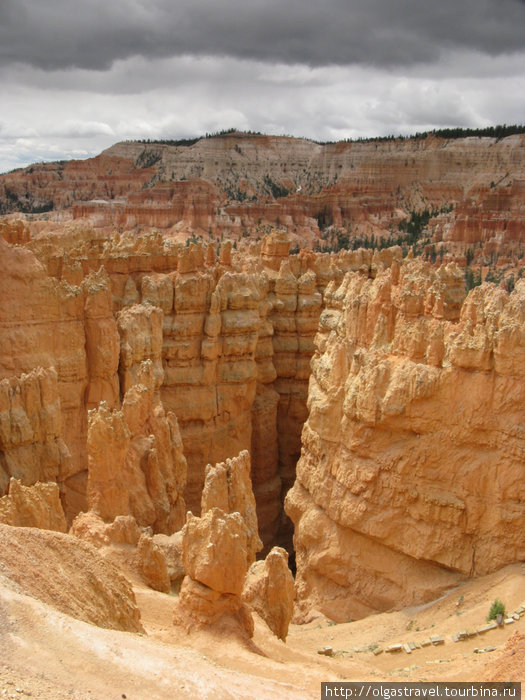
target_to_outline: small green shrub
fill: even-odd
[[[505,616],[505,606],[500,599],[495,599],[490,608],[489,614],[487,617],[487,621],[495,620],[499,614]]]

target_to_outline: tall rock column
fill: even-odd
[[[85,321],[86,350],[88,374],[88,382],[85,401],[88,410],[97,406],[103,400],[111,408],[117,406],[119,401],[119,382],[118,373],[120,347],[116,321],[113,315],[111,291],[109,278],[102,268],[98,273],[92,273],[81,283],[86,292],[86,297],[84,309]]]
[[[184,521],[185,505],[182,493],[186,480],[186,461],[182,452],[182,445],[176,417],[170,413],[166,415],[162,404],[156,399],[154,366],[151,360],[146,360],[137,370],[137,383],[126,391],[121,410],[112,411],[103,402],[98,409],[90,412],[88,439],[88,501],[90,509],[106,520],[111,521],[118,515],[133,515],[139,525],[152,527],[154,531],[169,534],[179,529]]]
[[[274,356],[273,360],[277,376],[273,386],[279,395],[277,418],[277,426],[279,453],[279,475],[281,479],[281,502],[295,481],[296,465],[301,453],[301,431],[307,416],[307,409],[306,405],[310,372],[310,361],[314,350],[313,341],[321,309],[322,297],[316,290],[316,274],[310,270],[303,274],[298,280],[292,271],[289,260],[283,260],[278,276],[274,279],[272,300],[273,304],[271,319],[274,329],[273,344]],[[291,541],[291,529],[286,518],[282,523],[279,540],[290,549]]]
[[[282,484],[279,472],[279,461],[277,415],[279,400],[279,395],[274,388],[274,382],[277,376],[273,360],[274,353],[272,340],[274,331],[268,316],[272,309],[272,302],[268,299],[269,283],[266,275],[260,275],[259,280],[260,297],[259,308],[259,326],[255,357],[257,365],[257,378],[256,393],[251,409],[251,422],[252,426],[251,445],[252,483],[256,501],[260,536],[266,546],[273,542],[279,527],[282,513],[281,492]]]
[[[237,512],[243,517],[247,532],[247,566],[251,565],[255,560],[256,554],[263,547],[258,532],[258,525],[255,500],[250,475],[251,468],[249,451],[244,450],[236,457],[214,465],[208,464],[205,471],[205,482],[202,495],[201,510],[203,514],[212,508],[219,508],[227,513]]]

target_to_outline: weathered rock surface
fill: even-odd
[[[131,586],[112,564],[101,557],[92,546],[69,535],[26,527],[12,527],[0,524],[0,573],[6,577],[26,593],[56,608],[66,614],[101,627],[134,632],[143,632],[139,613]]]
[[[137,545],[142,533],[134,517],[130,515],[123,516],[116,516],[113,522],[106,526],[106,532],[110,542],[117,544],[124,544]]]
[[[87,445],[88,453],[88,500],[89,508],[103,519],[113,520],[115,516],[129,513],[130,509],[129,489],[122,487],[126,484],[125,465],[125,458],[129,448],[130,436],[122,411],[112,411],[103,402],[98,409],[93,409],[90,416]]]
[[[149,359],[142,364],[138,379],[139,383],[127,392],[123,401],[123,413],[131,434],[130,449],[126,457],[126,463],[128,470],[138,475],[143,474],[146,483],[134,486],[138,491],[130,490],[131,510],[140,525],[152,525],[154,531],[170,534],[181,528],[184,522],[186,506],[182,494],[185,487],[187,475],[187,463],[183,453],[183,448],[177,418],[172,412],[166,412],[156,393],[156,384],[155,369]],[[147,506],[151,501],[151,516]],[[147,490],[147,497],[143,494]]]
[[[182,530],[171,535],[157,534],[153,536],[154,543],[158,546],[163,553],[165,558],[169,578],[172,585],[180,585],[185,574],[184,567],[182,561],[182,537],[183,535]]]
[[[163,316],[162,309],[147,302],[147,304],[134,305],[123,310],[117,315],[117,322],[120,339],[120,357],[119,368],[121,391],[123,395],[134,385],[138,383],[138,377],[143,360],[149,360],[153,363],[154,384],[155,390],[160,387],[164,378],[161,355],[162,347],[162,326]],[[171,294],[174,292],[170,284]]]
[[[75,518],[68,533],[74,536],[89,543],[95,547],[100,548],[109,544],[110,540],[108,532],[109,525],[98,515],[94,511],[80,512]]]
[[[138,542],[137,553],[140,563],[141,571],[147,584],[152,588],[158,591],[166,593],[170,593],[171,589],[170,577],[169,577],[166,558],[164,552],[155,542],[151,536],[143,534]]]
[[[2,339],[0,350],[0,378],[8,380],[9,385],[2,384],[2,415],[13,427],[13,433],[4,425],[2,432],[3,452],[7,455],[0,468],[1,491],[5,490],[9,476],[19,478],[27,485],[40,481],[57,480],[64,494],[66,514],[70,519],[86,506],[87,461],[86,456],[87,418],[86,404],[104,396],[111,406],[118,397],[116,369],[118,365],[118,344],[108,288],[109,280],[103,273],[91,272],[76,287],[52,278],[30,252],[21,247],[9,246],[0,236],[0,332]],[[19,459],[25,464],[22,468],[16,466]]]
[[[186,575],[182,583],[179,596],[179,603],[175,616],[175,624],[180,624],[190,629],[194,626],[229,626],[249,636],[253,635],[253,620],[242,602],[241,595],[247,568],[247,528],[240,513],[226,513],[214,507],[199,518],[188,513],[182,536],[182,558]]]
[[[277,637],[285,642],[288,631],[289,624],[292,618],[295,593],[295,589],[293,577],[288,565],[288,553],[280,547],[273,547],[264,561],[258,561],[253,563],[248,571],[243,589],[242,598],[250,609],[258,613]]]
[[[155,381],[154,368],[151,360],[146,360],[137,371],[137,379],[140,383],[132,386],[125,395],[121,410],[110,411],[104,402],[90,413],[87,445],[88,453],[88,500],[90,509],[104,519],[112,520],[119,515],[133,515],[140,526],[152,526],[155,531],[170,534],[182,526],[185,508],[182,493],[186,477],[186,461],[183,455],[177,421],[173,413],[166,416],[163,406],[155,397]]]
[[[512,295],[488,285],[475,288],[463,302],[462,271],[452,266],[433,271],[421,262],[410,262],[379,272],[373,280],[351,272],[341,282],[328,285],[313,358],[308,401],[310,412],[304,428],[296,483],[288,495],[286,509],[295,524],[298,599],[303,610],[314,606],[339,620],[359,617],[372,611],[423,602],[463,577],[486,573],[525,556],[521,532],[525,523],[524,488],[522,483],[525,325],[525,283],[520,281]]]
[[[58,485],[54,482],[42,483],[38,482],[32,486],[26,487],[18,480],[11,477],[8,494],[0,498],[0,523],[21,527],[31,527],[66,532],[67,524],[61,503]]]
[[[247,606],[243,604],[239,596],[221,593],[204,585],[188,576],[184,576],[180,589],[178,605],[175,611],[174,624],[186,628],[188,632],[201,628],[214,629],[223,633],[229,633],[249,638],[253,636],[254,626],[253,619]]]
[[[67,472],[71,457],[63,438],[61,406],[57,382],[57,374],[54,368],[45,369],[39,368],[28,373],[0,380],[0,450],[2,455],[0,459],[0,493],[6,493],[10,478],[20,479],[27,486],[39,481],[44,482],[58,481],[61,475]]]
[[[117,406],[119,397],[119,382],[117,372],[119,368],[119,336],[115,319],[113,315],[110,281],[104,271],[100,270],[97,274],[93,274],[87,278],[84,284],[89,289],[89,293],[86,297],[84,312],[84,328],[86,340],[86,358],[88,373],[88,386],[85,400],[88,410],[98,405],[101,401],[105,401],[110,407]]]
[[[238,456],[215,465],[207,465],[205,472],[205,480],[201,503],[201,513],[204,514],[213,508],[218,508],[226,513],[239,513],[242,517],[246,526],[247,538],[247,562],[248,566],[254,562],[257,553],[262,547],[262,543],[259,538],[255,499],[253,494],[250,473],[250,455],[245,449]]]
[[[106,522],[98,515],[92,511],[82,512],[74,519],[68,534],[70,534],[88,542],[97,548],[106,546],[112,543],[117,544],[124,544],[137,545],[140,538],[143,533],[137,524],[135,519],[131,515],[123,516],[116,516],[114,520],[110,523]]]
[[[237,595],[241,594],[247,567],[247,532],[243,518],[237,513],[227,514],[217,508],[213,508],[199,518],[188,513],[182,541],[184,569],[190,577],[219,592]]]
[[[116,516],[112,522],[106,522],[92,510],[86,513],[80,513],[72,523],[70,534],[89,543],[101,551],[104,557],[114,561],[124,561],[126,567],[137,573],[147,585],[155,590],[166,593],[171,593],[171,582],[178,583],[184,575],[180,551],[181,532],[171,537],[164,535],[151,535],[151,528],[140,528],[132,515]],[[133,547],[118,547],[118,545],[132,545]]]

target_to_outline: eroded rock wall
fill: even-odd
[[[186,496],[188,507],[198,514],[206,464],[224,461],[245,449],[252,450],[252,471],[263,537],[269,544],[280,525],[283,463],[289,468],[285,483],[292,483],[290,458],[281,459],[288,441],[278,436],[289,436],[298,455],[301,419],[305,414],[307,370],[312,347],[300,349],[294,315],[306,281],[318,316],[321,295],[316,290],[315,255],[295,264],[297,276],[306,275],[299,285],[288,263],[289,241],[281,236],[271,236],[264,248],[273,266],[250,254],[233,256],[231,244],[222,245],[217,262],[214,249],[193,245],[185,249],[166,245],[159,235],[103,241],[80,230],[70,241],[66,236],[46,237],[33,245],[41,263],[29,251],[5,245],[4,299],[0,318],[5,339],[0,356],[0,367],[10,383],[34,365],[54,380],[52,397],[39,388],[36,394],[45,395],[43,407],[35,408],[29,392],[5,391],[5,433],[2,458],[4,489],[10,476],[24,477],[27,484],[40,480],[56,480],[60,485],[68,519],[91,506],[107,519],[132,511],[139,522],[163,532],[172,531],[166,520],[182,481],[166,486],[171,468],[162,468],[172,440],[181,441],[174,427],[168,440],[165,426],[176,416],[188,464]],[[42,436],[35,430],[15,436],[19,402],[36,423],[51,423]],[[135,485],[142,479],[150,482],[132,509],[128,500],[134,488],[119,489],[119,479],[126,474]],[[38,463],[36,469],[16,468],[15,450],[25,449],[27,464]],[[140,390],[143,362],[150,363],[152,376]],[[114,493],[104,505],[102,491]],[[177,506],[177,523],[184,511]],[[312,336],[315,317],[307,331]],[[94,411],[88,427],[88,411]],[[276,385],[280,374],[284,385]],[[293,388],[300,381],[300,392]]]
[[[356,612],[385,608],[404,595],[407,580],[419,599],[466,572],[478,571],[488,556],[480,543],[473,545],[470,504],[470,481],[449,505],[435,505],[455,547],[456,559],[452,561],[434,527],[435,542],[397,532],[397,520],[406,503],[395,485],[415,479],[416,503],[431,502],[449,478],[460,484],[471,445],[488,445],[486,452],[473,450],[480,465],[492,464],[482,483],[509,479],[499,473],[516,452],[514,432],[502,448],[503,420],[516,424],[520,395],[521,332],[512,319],[520,312],[520,297],[488,286],[474,292],[464,304],[463,274],[451,265],[430,273],[420,263],[402,261],[401,249],[316,254],[308,250],[290,257],[288,238],[278,233],[239,252],[224,244],[219,252],[195,244],[185,248],[166,242],[159,234],[105,239],[81,230],[70,240],[49,236],[30,243],[36,255],[0,240],[4,273],[0,278],[1,373],[12,386],[35,367],[55,381],[54,393],[36,410],[29,399],[4,397],[9,426],[16,424],[17,401],[36,426],[56,414],[54,427],[41,436],[35,429],[25,442],[2,431],[2,462],[4,489],[10,476],[25,478],[14,467],[20,447],[39,468],[23,483],[52,479],[59,483],[68,521],[97,501],[95,483],[113,474],[103,445],[121,435],[114,463],[128,479],[127,490],[114,496],[127,502],[101,507],[105,518],[132,513],[140,524],[168,534],[181,526],[186,506],[198,515],[206,464],[220,463],[249,449],[260,535],[267,549],[283,531],[281,499],[294,482],[304,420],[303,454],[289,509],[295,521],[304,601],[330,581],[328,597],[346,597],[352,580],[336,568],[340,550],[363,550],[361,582],[366,591]],[[384,515],[371,517],[372,527],[357,525],[369,479],[377,503],[381,489],[392,498]],[[316,529],[305,524],[317,507],[336,544],[329,554],[307,540]],[[387,562],[389,551],[407,572],[402,581],[387,569],[381,594],[364,580],[376,577],[372,558]],[[493,497],[505,504],[508,489],[519,488],[515,481]],[[434,440],[450,447],[452,458],[433,449]],[[88,444],[88,409],[93,410],[93,440]],[[506,561],[517,555],[515,545],[494,561]],[[456,414],[456,405],[472,424],[467,430]],[[404,549],[404,539],[420,543],[421,550]],[[340,497],[342,511],[333,513],[328,504]],[[109,430],[111,420],[122,424],[122,430]],[[420,480],[431,486],[420,496]],[[480,503],[488,496],[478,485]],[[146,362],[148,379],[140,379]],[[415,463],[422,476],[411,475]],[[464,386],[469,398],[459,397]],[[348,488],[354,500],[345,501]]]
[[[313,340],[322,304],[322,292],[331,279],[338,278],[351,266],[372,269],[374,257],[371,252],[344,253],[337,256],[308,254],[289,258],[289,237],[275,233],[264,239],[261,249],[236,254],[228,243],[221,246],[217,261],[214,248],[195,245],[184,248],[167,246],[158,234],[132,241],[125,236],[98,247],[83,237],[68,252],[68,267],[80,261],[83,274],[102,265],[108,270],[120,337],[120,394],[136,381],[136,372],[143,358],[152,360],[163,406],[177,416],[188,463],[188,481],[185,493],[187,505],[195,513],[199,512],[205,464],[221,462],[245,449],[251,450],[253,482],[263,540],[270,544],[281,524],[283,492],[293,483],[295,464],[300,452],[300,433],[306,414],[306,401],[310,359],[313,352]],[[58,265],[57,251],[43,243],[35,248],[53,273],[63,277],[65,269]]]
[[[57,480],[66,499],[66,510],[69,516],[85,506],[87,467],[86,454],[87,408],[104,399],[111,407],[118,402],[118,364],[119,346],[108,278],[103,271],[89,273],[73,286],[48,275],[44,266],[26,249],[9,245],[0,237],[0,332],[2,339],[0,350],[0,377],[9,381],[11,387],[3,390],[3,411],[10,412],[11,431],[2,450],[3,472],[21,479],[28,485],[38,480]],[[7,461],[16,459],[13,450],[27,452],[20,473],[4,466]],[[36,472],[52,468],[53,476]]]
[[[151,526],[155,531],[170,534],[182,527],[186,510],[182,492],[185,485],[187,468],[176,417],[172,412],[166,413],[162,404],[155,396],[155,372],[152,360],[146,360],[141,365],[137,375],[137,382],[129,388],[124,397],[121,410],[112,410],[104,403],[90,412],[87,442],[88,462],[88,478],[87,495],[89,508],[102,518],[111,521],[117,516],[132,514],[140,526]]]
[[[525,557],[522,534],[525,523],[523,472],[523,408],[525,397],[525,283],[520,282],[511,295],[486,283],[472,291],[466,299],[461,270],[452,265],[433,271],[421,262],[407,261],[378,272],[374,279],[356,272],[347,273],[340,284],[333,282],[327,286],[316,342],[308,399],[309,415],[304,428],[296,482],[286,498],[286,511],[294,522],[298,596],[301,609],[317,608],[339,620],[429,600],[462,577],[483,574]]]
[[[63,437],[61,408],[57,380],[57,374],[54,368],[38,368],[29,373],[4,379],[0,383],[0,493],[6,493],[10,478],[20,479],[26,486],[38,482],[59,481],[63,474],[68,472],[71,456]]]

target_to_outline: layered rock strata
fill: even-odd
[[[309,416],[304,428],[296,482],[286,498],[286,509],[295,526],[298,601],[303,611],[314,607],[339,620],[359,617],[374,611],[424,602],[465,576],[481,575],[525,556],[521,533],[525,522],[524,493],[521,475],[524,448],[522,430],[525,389],[525,284],[521,281],[511,295],[488,284],[474,289],[465,300],[462,271],[452,265],[433,271],[422,263],[408,261],[377,273],[374,279],[350,271],[340,283],[330,282],[325,292],[325,308],[321,315],[308,397]]]
[[[254,236],[263,225],[284,226],[297,242],[317,242],[326,226],[350,229],[358,235],[386,235],[413,211],[459,208],[439,225],[448,240],[482,243],[489,238],[502,247],[518,238],[523,241],[524,134],[516,134],[504,138],[472,137],[449,139],[434,137],[365,142],[321,144],[294,138],[233,133],[184,145],[166,144],[118,143],[100,155],[83,161],[38,164],[0,176],[0,211],[40,212],[55,209],[64,215],[88,219],[94,226],[112,228],[153,227],[192,234],[197,231],[206,238]],[[511,190],[516,194],[515,206],[507,204]]]
[[[0,477],[0,492],[5,490],[9,476],[20,478],[28,485],[40,481],[56,480],[60,485],[64,498],[66,514],[70,517],[86,507],[86,463],[87,408],[103,398],[112,406],[118,401],[118,336],[112,308],[108,277],[102,273],[90,273],[74,286],[51,277],[30,252],[21,247],[11,247],[0,237],[0,256],[2,271],[0,278],[0,332],[3,340],[0,349],[0,377],[8,381],[2,384],[2,414],[4,422]],[[23,452],[23,467],[15,466]]]
[[[69,235],[44,236],[30,243],[41,264],[26,250],[5,245],[5,274],[0,284],[10,302],[0,303],[0,325],[7,341],[0,351],[0,370],[9,379],[40,364],[52,379],[56,371],[55,410],[60,419],[52,436],[47,432],[42,449],[35,431],[28,437],[27,452],[33,461],[49,441],[65,446],[46,473],[25,474],[26,484],[52,479],[59,483],[68,521],[92,505],[102,482],[110,478],[118,506],[99,502],[96,508],[106,519],[132,512],[141,526],[150,525],[158,532],[171,532],[181,526],[185,507],[176,505],[175,491],[182,488],[182,465],[173,467],[179,476],[173,481],[167,455],[175,444],[174,465],[183,449],[189,468],[184,497],[190,510],[199,514],[205,465],[221,462],[249,449],[260,534],[268,549],[282,526],[282,497],[294,480],[302,426],[307,414],[306,399],[313,343],[327,285],[351,269],[373,275],[402,255],[400,251],[346,251],[336,255],[305,253],[290,257],[290,238],[274,232],[260,246],[250,245],[240,254],[223,244],[216,260],[216,249],[193,244],[186,249],[163,240],[159,233],[137,237],[115,235],[111,240],[80,228]],[[139,389],[142,362],[150,361],[153,377],[146,388]],[[172,426],[168,439],[165,420],[173,422],[170,413],[176,415],[180,433]],[[131,480],[125,489],[118,489],[117,471]],[[4,484],[11,476],[22,477],[15,469],[5,469]],[[109,470],[110,452],[115,451],[115,474]],[[5,450],[7,462],[12,449],[9,444]],[[88,426],[87,410],[94,410]]]

